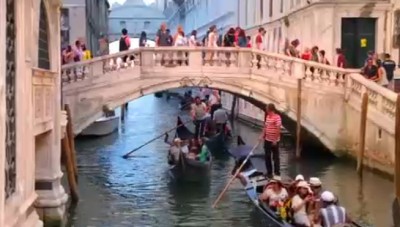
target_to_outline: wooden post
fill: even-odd
[[[73,165],[74,175],[75,178],[78,183],[78,172],[77,165],[76,152],[74,140],[74,135],[72,127],[72,119],[71,112],[69,106],[69,104],[65,104],[64,107],[65,110],[67,114],[67,133],[70,147],[71,151],[71,157]]]
[[[395,128],[395,172],[394,170],[395,177],[394,175],[395,183],[395,194],[398,201],[400,201],[400,95],[398,95],[396,103],[396,109]]]
[[[361,176],[362,172],[363,163],[364,157],[365,149],[365,145],[366,125],[367,120],[368,104],[368,95],[365,91],[362,96],[361,111],[360,122],[359,141],[359,146],[357,164],[357,171]]]
[[[301,134],[301,111],[302,101],[301,97],[302,93],[302,79],[298,79],[297,82],[297,115],[296,119],[297,123],[296,128],[296,158],[300,158],[301,156],[300,140]]]
[[[235,118],[235,113],[237,102],[237,96],[232,94],[233,96],[231,108],[231,112],[230,119],[231,117],[231,122],[233,122],[236,117]]]
[[[122,105],[121,108],[121,121],[124,121],[125,119],[126,110],[125,105]]]
[[[67,171],[67,175],[71,196],[71,198],[73,203],[77,203],[79,200],[78,190],[77,188],[76,179],[74,175],[74,171],[72,159],[68,133],[67,132],[65,136],[62,140],[62,144],[63,148],[62,150],[64,154],[65,160],[65,164]]]
[[[392,207],[392,213],[394,226],[400,226],[400,95],[397,96],[396,107],[395,128],[395,167],[394,174],[395,192],[395,196]]]

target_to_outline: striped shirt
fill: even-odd
[[[339,224],[345,224],[346,222],[346,213],[345,208],[335,205],[331,205],[329,206],[320,210],[320,214],[322,218],[322,226],[327,227],[332,227]]]
[[[282,123],[281,122],[281,116],[275,113],[270,113],[272,114],[268,114],[265,120],[264,131],[264,138],[266,141],[273,142],[279,142],[280,140],[280,131]]]

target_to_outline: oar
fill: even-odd
[[[236,171],[236,172],[231,178],[223,190],[219,195],[215,201],[212,206],[212,208],[216,208],[216,206],[226,192],[229,188],[229,187],[240,172],[241,170],[252,155],[254,151],[258,146],[260,144],[261,140],[259,140],[256,145],[255,145],[247,156],[246,158]]]
[[[174,130],[175,130],[180,127],[187,123],[192,121],[193,120],[189,120],[185,122],[181,124],[180,124],[173,128],[156,137],[140,146],[136,148],[122,156],[122,157],[126,159],[127,158],[134,152],[149,144],[154,141],[162,137],[163,136],[165,136],[165,134]]]

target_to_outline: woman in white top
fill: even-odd
[[[195,30],[194,29],[191,33],[191,35],[189,39],[189,46],[192,47],[196,47],[197,45],[197,31]]]
[[[207,47],[212,48],[218,47],[217,46],[217,40],[218,38],[217,33],[217,29],[215,25],[214,25],[210,27],[210,31],[207,38]],[[215,54],[214,51],[210,51],[209,59],[210,63],[212,63],[214,55]]]
[[[292,205],[291,207],[293,211],[293,219],[295,224],[303,226],[311,226],[311,222],[307,214],[306,208],[306,204],[310,202],[312,199],[311,189],[306,181],[300,181],[297,185],[297,191],[296,195],[292,198]]]
[[[270,180],[266,188],[262,194],[260,195],[259,199],[264,202],[268,202],[270,208],[274,210],[275,210],[279,207],[283,206],[285,201],[288,199],[288,194],[287,190],[283,187],[283,185],[279,176],[274,176],[272,180]]]
[[[378,69],[378,73],[379,79],[378,83],[382,86],[387,88],[389,84],[389,82],[387,78],[386,71],[382,66],[382,62],[379,58],[376,62]]]
[[[187,40],[183,31],[183,30],[182,26],[178,26],[177,31],[177,32],[174,37],[174,46],[187,46]],[[180,59],[176,62],[180,65],[182,65],[183,62],[186,62],[186,54],[184,55],[182,51],[178,51],[177,54],[177,58]]]

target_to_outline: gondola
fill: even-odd
[[[255,170],[253,173],[246,177],[246,183],[242,183],[244,189],[246,194],[255,207],[257,211],[261,214],[262,218],[262,224],[266,226],[277,227],[294,227],[296,226],[286,221],[281,218],[267,205],[259,201],[259,197],[262,193],[265,187],[269,183],[269,179],[264,175],[265,171],[263,166],[263,157],[259,155],[254,155],[249,159],[249,163],[250,164],[246,165]],[[231,155],[237,160],[241,160],[249,154],[252,149],[252,146],[247,146],[239,135],[237,143],[238,147],[230,150]],[[347,226],[357,227],[361,227],[361,225],[355,222],[353,222]],[[242,170],[246,172],[246,169]]]
[[[180,153],[179,160],[176,164],[169,163],[171,164],[170,168],[170,172],[173,178],[180,180],[193,181],[201,181],[208,180],[211,169],[212,159],[211,153],[209,151],[208,157],[206,162],[202,162],[198,160],[189,158],[184,154]],[[178,123],[179,127],[177,127],[176,132],[175,138],[177,137],[186,143],[191,139],[194,138],[194,134],[186,127],[182,123],[181,119],[178,116]],[[169,144],[168,140],[168,136],[166,133],[165,142]]]
[[[229,156],[228,150],[226,146],[226,138],[224,134],[223,133],[218,133],[218,134],[206,138],[208,138],[206,144],[210,152],[217,158],[219,158],[225,156]],[[185,126],[182,121],[180,117],[178,115],[177,124],[178,125],[182,125],[176,129],[176,137],[178,137],[182,140],[189,140],[193,138],[194,138],[194,133]]]

